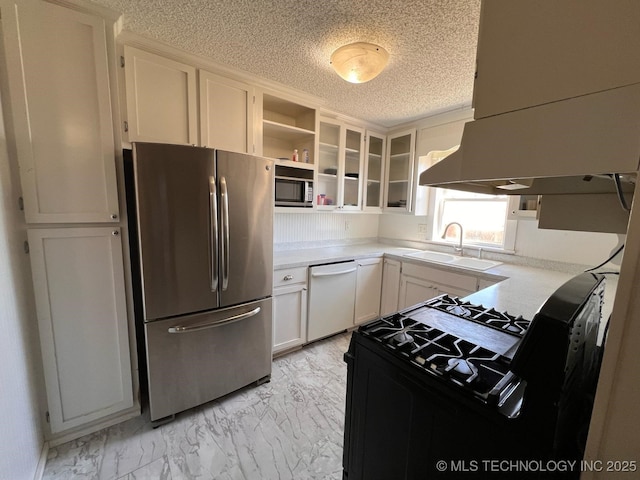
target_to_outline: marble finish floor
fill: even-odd
[[[342,479],[343,432],[346,385],[346,365],[343,361],[343,353],[347,350],[350,334],[344,333],[316,343],[274,360],[271,381],[258,387],[250,387],[178,415],[175,420],[156,429],[151,428],[148,416],[144,415],[51,449],[48,456],[43,478],[47,480],[86,479],[164,480],[199,479],[233,480],[292,479]]]

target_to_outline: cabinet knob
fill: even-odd
[[[116,214],[111,214],[111,219],[117,219],[118,217],[118,215]]]
[[[294,279],[294,276],[290,274],[286,275],[283,278],[284,281],[289,281]]]
[[[116,230],[112,231],[112,235],[114,236],[118,236],[119,235],[119,231],[114,231]]]

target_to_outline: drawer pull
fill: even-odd
[[[283,278],[284,281],[289,281],[294,279],[294,276],[290,274],[286,275]]]

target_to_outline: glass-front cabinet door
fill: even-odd
[[[362,204],[362,179],[364,131],[329,119],[321,119],[319,126],[319,145],[318,178],[316,192],[316,207],[321,210],[336,209],[358,210]]]
[[[401,132],[388,136],[387,151],[387,164],[385,177],[386,181],[385,190],[385,209],[411,212],[413,163],[415,138],[415,129]]]
[[[358,130],[347,126],[345,133],[344,168],[344,172],[342,180],[343,184],[343,196],[342,207],[346,209],[359,209],[361,204],[362,197],[361,188],[362,179],[361,179],[363,151],[363,142],[364,136],[362,130]]]
[[[338,178],[341,159],[340,152],[342,148],[341,139],[341,126],[338,124],[329,123],[325,121],[320,121],[319,130],[319,135],[318,184],[316,189],[316,204],[319,209],[330,209],[338,207]]]
[[[363,206],[365,210],[378,210],[382,208],[383,203],[383,190],[384,156],[386,152],[386,139],[385,135],[368,131],[366,134],[366,144],[365,148],[366,154],[364,169],[363,191],[364,197]]]

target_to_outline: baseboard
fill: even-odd
[[[141,408],[137,403],[131,408],[102,420],[67,431],[62,432],[49,436],[48,439],[49,447],[55,447],[67,442],[74,440],[81,437],[98,431],[116,424],[121,423],[135,417],[141,415]]]
[[[34,476],[34,480],[42,480],[47,459],[48,455],[49,447],[49,442],[45,441],[43,445],[40,457]]]

